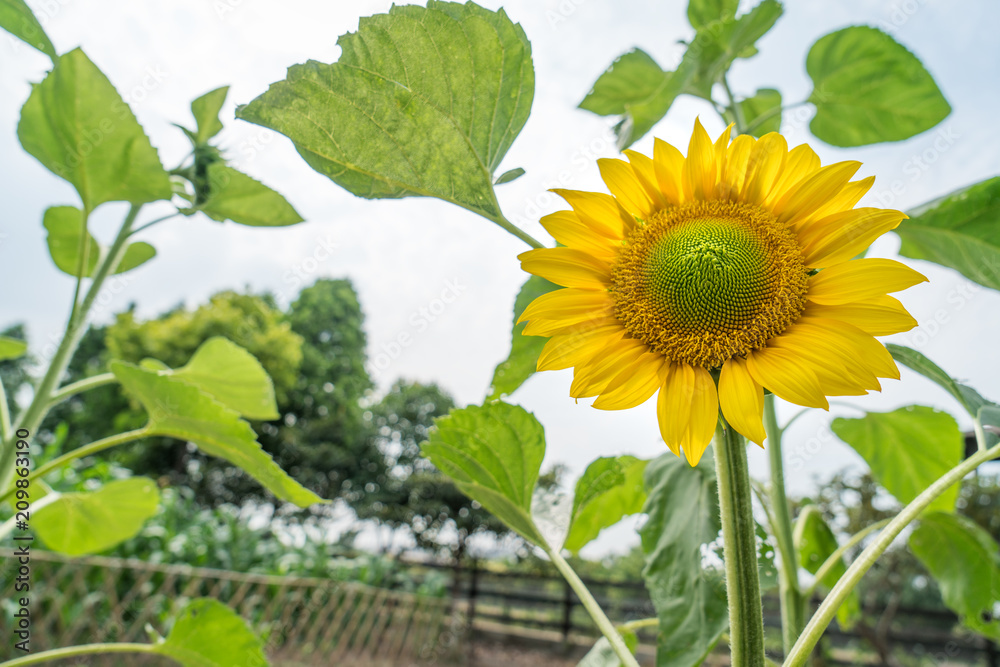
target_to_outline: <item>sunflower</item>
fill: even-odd
[[[592,406],[607,410],[632,409],[659,392],[657,409],[660,432],[668,447],[695,466],[713,437],[721,411],[729,425],[761,447],[766,436],[762,421],[764,389],[797,405],[829,409],[828,396],[854,396],[881,389],[879,378],[899,379],[899,372],[888,350],[875,337],[910,330],[917,322],[891,294],[927,279],[900,262],[878,258],[855,259],[879,236],[895,227],[907,216],[896,210],[854,207],[874,183],[874,176],[851,181],[861,164],[851,160],[822,167],[818,155],[806,144],[790,149],[779,133],[731,138],[731,125],[714,143],[697,120],[685,158],[675,147],[656,139],[653,158],[626,149],[627,160],[598,159],[600,173],[611,194],[554,189],[572,208],[543,217],[541,223],[560,245],[521,253],[522,269],[564,287],[535,299],[523,312],[524,334],[549,337],[537,363],[538,371],[575,368],[569,395],[575,398],[597,397]]]

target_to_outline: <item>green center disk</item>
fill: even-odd
[[[676,326],[691,331],[717,331],[734,330],[754,317],[769,291],[767,254],[759,236],[744,226],[720,219],[695,219],[668,231],[652,250],[644,267],[649,300]]]

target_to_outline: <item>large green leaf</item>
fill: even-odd
[[[223,337],[212,337],[201,345],[185,366],[171,372],[173,376],[195,385],[229,408],[249,419],[264,420],[273,420],[279,417],[272,380],[258,360],[245,349]]]
[[[31,46],[46,54],[55,61],[57,57],[55,48],[39,22],[31,10],[23,0],[0,0],[0,27],[9,32]]]
[[[671,453],[649,462],[645,474],[648,497],[644,510],[649,519],[640,531],[642,546],[646,559],[643,575],[659,619],[657,662],[658,667],[691,667],[701,664],[705,656],[715,645],[728,626],[728,611],[725,587],[721,571],[704,569],[702,562],[702,545],[716,541],[721,529],[716,478],[711,454],[707,453],[697,467],[692,467]]]
[[[987,287],[1000,290],[1000,177],[995,177],[963,188],[908,212],[909,217],[895,231],[901,239],[900,255],[930,261],[957,270],[969,279]]]
[[[687,11],[687,16],[692,26],[697,30],[705,27],[717,20],[734,19],[740,0],[689,0]]]
[[[247,422],[239,418],[239,414],[194,385],[172,375],[114,360],[110,368],[123,387],[143,405],[149,414],[148,430],[150,435],[164,435],[192,442],[207,454],[224,459],[241,468],[279,498],[302,507],[325,501],[287,475],[260,446],[252,429]]]
[[[965,626],[996,641],[1000,641],[1000,616],[997,612],[997,606],[1000,602],[1000,547],[989,533],[967,517],[948,513],[931,513],[923,516],[919,525],[910,536],[909,544],[914,553],[923,563],[938,582],[945,604],[960,616]]]
[[[621,667],[622,663],[606,637],[601,637],[592,648],[577,665],[577,667]],[[620,628],[619,631],[625,643],[634,654],[638,646],[638,639],[635,633],[629,630]]]
[[[540,545],[546,544],[531,517],[531,503],[545,449],[544,431],[537,419],[523,408],[497,401],[483,405],[454,410],[446,416],[436,419],[428,440],[422,444],[422,454],[452,479],[461,491],[484,507],[511,528],[533,543]]]
[[[959,383],[951,377],[942,369],[920,352],[911,348],[890,343],[886,345],[895,360],[933,381],[950,393],[973,418],[977,417],[984,406],[994,405],[969,386]]]
[[[229,86],[224,86],[213,90],[195,99],[191,104],[191,110],[196,122],[197,129],[194,135],[194,143],[199,144],[204,144],[223,129],[223,125],[219,118],[219,114],[229,91]]]
[[[932,483],[961,462],[964,455],[964,438],[954,418],[946,413],[925,406],[909,406],[886,413],[870,413],[859,419],[837,418],[832,423],[833,432],[863,457],[870,467],[874,478],[903,504],[909,503]],[[935,499],[926,511],[953,511],[958,494],[957,484]]]
[[[776,89],[764,88],[757,90],[755,95],[739,102],[744,121],[748,127],[754,127],[749,133],[758,138],[770,132],[779,132],[781,123],[781,108],[782,100],[780,92]]]
[[[473,3],[461,4],[431,1],[426,6],[393,6],[388,13],[361,19],[358,31],[340,37],[341,58],[329,65],[312,61],[289,69],[287,79],[273,84],[268,91],[237,111],[237,117],[271,128],[289,137],[310,166],[356,195],[368,198],[434,196],[496,220],[501,214],[492,189],[493,174],[527,119],[533,97],[534,77],[529,45],[521,27],[511,22],[503,11],[492,12]]]
[[[756,55],[755,43],[770,30],[783,13],[783,7],[778,0],[763,0],[751,10],[738,18],[730,17],[713,22],[699,29],[684,56],[684,60],[691,62],[694,70],[684,88],[685,92],[711,100],[712,87],[721,80],[736,58]]]
[[[49,549],[74,556],[97,553],[108,549],[137,534],[147,519],[156,513],[159,501],[159,492],[155,482],[144,476],[109,482],[94,492],[65,493],[33,513],[31,525]]]
[[[198,598],[191,601],[180,614],[166,639],[154,645],[156,652],[175,660],[185,667],[230,667],[234,666],[265,667],[269,664],[264,654],[263,642],[247,625],[245,621],[225,604],[210,598]]]
[[[43,217],[43,225],[47,232],[47,246],[54,263],[59,270],[71,276],[77,276],[81,267],[80,258],[81,247],[80,242],[84,231],[83,224],[83,211],[71,206],[55,206],[47,209]],[[129,243],[115,273],[120,274],[137,267],[153,258],[157,253],[151,244],[143,242]],[[82,274],[86,277],[92,276],[97,266],[100,256],[107,250],[87,231],[87,261]]]
[[[210,188],[207,200],[196,209],[204,213],[214,220],[221,222],[227,219],[237,223],[252,226],[285,226],[300,223],[304,220],[282,195],[251,177],[221,162],[213,162],[207,166],[207,177]]]
[[[806,505],[796,520],[794,535],[794,542],[801,566],[814,575],[819,569],[839,547],[836,537],[815,505]],[[860,596],[855,588],[837,610],[838,622],[842,628],[851,628],[861,616]],[[847,565],[841,557],[819,583],[829,591],[847,571]]]
[[[641,512],[646,500],[646,493],[644,485],[644,474],[648,461],[626,455],[618,457],[601,457],[591,463],[576,484],[573,505],[568,532],[563,547],[576,554],[584,546],[596,538],[600,531],[617,523],[625,516]]]
[[[23,356],[27,350],[27,344],[25,341],[5,336],[0,336],[0,361],[17,358]]]
[[[527,326],[527,322],[518,324],[518,320],[527,306],[536,298],[560,287],[540,277],[532,276],[523,285],[516,298],[514,308],[511,352],[506,360],[496,366],[492,380],[488,400],[493,400],[512,393],[524,383],[529,377],[535,373],[539,356],[548,339],[544,337],[522,335],[523,329]]]
[[[938,87],[919,59],[882,30],[866,26],[851,26],[821,37],[811,48],[807,58],[806,67],[815,87],[808,100],[816,106],[816,114],[809,125],[815,136],[835,146],[848,147],[907,139],[936,125],[950,113],[951,109]]]
[[[170,198],[172,193],[168,174],[164,171],[157,154],[129,108],[107,78],[79,48],[57,58],[55,66],[42,82],[33,86],[32,92],[22,110],[17,134],[24,149],[52,172],[70,182],[77,190],[85,208],[92,210],[102,203],[110,201],[126,201],[137,204]]]

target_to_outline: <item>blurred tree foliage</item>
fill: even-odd
[[[0,379],[5,390],[9,410],[12,415],[16,414],[15,401],[17,394],[30,384],[30,377],[27,370],[32,362],[32,358],[29,354],[13,359],[0,360]],[[21,340],[26,340],[26,332],[23,324],[15,324],[0,331],[0,335]]]

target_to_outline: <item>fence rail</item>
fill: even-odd
[[[45,551],[31,552],[31,652],[86,643],[147,641],[146,624],[163,633],[165,625],[190,598],[208,596],[229,605],[266,639],[266,650],[274,665],[382,665],[395,667],[418,664],[454,648],[445,639],[452,619],[450,600],[324,579],[239,573],[179,565],[159,565],[133,560],[99,557],[71,558]],[[17,565],[12,549],[0,549],[0,577],[7,591]],[[174,664],[154,657],[138,656],[128,664],[143,665]],[[10,641],[0,647],[0,657],[10,649]],[[0,619],[6,624],[8,610],[0,609]],[[122,664],[120,657],[104,664]]]

